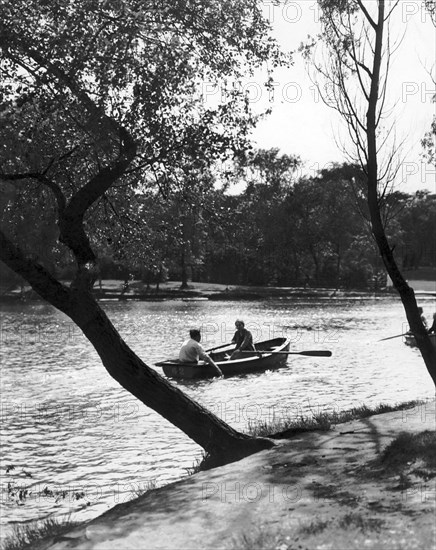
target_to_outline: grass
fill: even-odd
[[[157,489],[157,484],[156,479],[151,479],[144,483],[142,487],[140,486],[139,485],[136,489],[135,487],[132,492],[135,496],[134,498],[137,498],[147,493],[156,489]]]
[[[313,520],[309,523],[301,525],[299,529],[298,528],[298,533],[305,535],[315,535],[324,532],[329,526],[331,522],[327,520],[322,520],[318,518],[318,519]]]
[[[415,530],[410,526],[407,530],[408,536],[389,527],[389,522],[373,517],[367,517],[358,513],[347,513],[337,518],[315,519],[310,522],[287,528],[281,526],[265,525],[249,532],[243,532],[234,536],[229,546],[229,550],[359,550],[365,549],[374,550],[386,549],[391,550],[428,550],[434,547],[434,537],[432,533],[425,531]]]
[[[51,518],[39,521],[35,521],[24,525],[14,525],[12,529],[12,533],[7,536],[1,546],[1,550],[38,550],[44,543],[48,542],[53,538],[63,534],[79,524],[80,523],[72,521],[69,516],[63,519]]]
[[[342,529],[357,529],[363,532],[380,531],[385,524],[385,521],[381,519],[372,517],[366,517],[361,514],[357,513],[347,513],[337,520],[338,526]]]
[[[275,418],[270,421],[266,420],[258,421],[253,421],[249,420],[248,425],[248,433],[253,436],[258,437],[274,437],[284,436],[290,431],[295,432],[293,433],[312,431],[328,431],[331,427],[331,423],[328,418],[328,415],[321,414],[310,417],[305,417],[303,416],[295,418],[287,417],[279,419]]]
[[[185,468],[185,472],[186,471],[188,476],[190,476],[204,470],[209,458],[209,454],[204,451],[203,450],[201,457],[198,457],[191,467]]]
[[[312,485],[315,501],[324,500],[333,500],[340,504],[349,508],[356,507],[361,499],[360,496],[341,489],[341,488],[336,485],[326,484],[322,484],[314,481]]]
[[[300,535],[316,535],[323,532],[328,529],[333,528],[333,529],[338,528],[342,530],[358,530],[364,533],[381,530],[385,523],[384,521],[378,518],[370,517],[366,517],[360,513],[353,512],[349,512],[338,518],[333,520],[327,520],[317,519],[306,524],[302,524],[299,528],[297,532]]]
[[[298,543],[298,539],[291,540],[291,536],[278,529],[259,528],[249,533],[243,533],[238,536],[234,536],[231,542],[230,549],[235,550],[309,550],[309,548]]]
[[[427,430],[416,434],[405,432],[400,433],[384,450],[381,457],[382,463],[387,467],[391,467],[397,469],[401,469],[419,461],[424,467],[436,469],[436,436],[435,432]]]
[[[380,462],[385,472],[388,471],[398,475],[398,485],[396,489],[404,491],[413,486],[413,477],[427,481],[436,477],[436,432],[427,430],[414,434],[406,432],[400,433],[383,451],[380,458]]]
[[[1,545],[1,550],[43,550],[45,544],[54,538],[64,534],[76,526],[80,525],[80,522],[73,522],[68,515],[67,517],[61,519],[53,518],[48,518],[44,520],[38,520],[23,525],[19,524],[13,526],[11,534],[6,537]],[[141,487],[138,486],[133,492],[134,496],[133,498],[137,498],[157,488],[156,480],[150,480]]]
[[[320,413],[309,416],[274,418],[270,421],[262,421],[248,422],[248,434],[259,437],[285,438],[298,433],[312,431],[329,431],[334,425],[379,414],[413,408],[422,402],[416,401],[411,401],[405,403],[394,405],[381,404],[374,407],[369,407],[364,405],[343,411],[335,411],[327,413]]]

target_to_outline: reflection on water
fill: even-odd
[[[68,318],[46,304],[4,306],[1,319],[2,361],[1,379],[2,407],[2,523],[18,522],[73,511],[73,518],[80,520],[92,517],[121,502],[132,499],[152,482],[161,485],[185,475],[201,453],[201,449],[174,427],[123,390],[106,372],[93,348]],[[407,328],[402,307],[394,298],[381,300],[329,301],[209,302],[204,301],[144,303],[131,302],[107,303],[105,309],[130,346],[150,365],[176,353],[191,326],[202,326],[205,348],[231,341],[236,317],[243,318],[257,341],[286,334],[292,341],[291,350],[330,349],[334,353],[330,359],[290,355],[286,367],[276,371],[217,380],[173,383],[237,429],[244,430],[250,422],[303,414],[308,411],[339,410],[362,404],[392,403],[434,397],[432,383],[417,350],[406,347],[400,338],[377,343],[380,338],[405,332]],[[429,314],[436,309],[434,299],[420,302]]]

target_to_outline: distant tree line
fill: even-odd
[[[208,224],[202,249],[203,253],[192,272],[195,279],[227,283],[290,286],[321,286],[349,288],[379,288],[386,285],[386,273],[371,234],[362,174],[357,166],[343,165],[321,171],[316,177],[293,179],[293,174],[289,172],[283,178],[271,168],[268,172],[258,172],[256,177],[249,182],[244,192],[236,196],[221,195],[220,222]],[[395,255],[405,270],[436,265],[436,249],[434,238],[436,231],[436,196],[423,190],[413,195],[395,192],[387,196],[382,208],[387,231],[395,245]]]
[[[386,285],[386,274],[372,238],[369,224],[362,173],[356,165],[333,165],[312,177],[302,177],[299,158],[280,154],[277,149],[255,151],[238,161],[218,185],[218,179],[210,168],[186,166],[177,174],[179,187],[169,195],[165,194],[165,179],[158,187],[145,184],[140,190],[116,192],[102,201],[89,224],[93,224],[94,246],[99,250],[101,278],[140,279],[149,284],[157,285],[169,279],[180,280],[186,285],[188,280],[229,284],[327,287],[344,288],[380,288]],[[436,254],[434,238],[436,231],[436,196],[426,191],[419,191],[412,195],[395,191],[386,196],[382,208],[387,231],[395,245],[396,257],[404,270],[436,266]],[[68,278],[74,269],[73,259],[57,240],[55,221],[47,213],[34,220],[32,234],[28,230],[28,216],[16,222],[17,238],[26,243],[41,263],[61,277]],[[231,183],[246,187],[238,194],[228,193]],[[3,273],[3,280],[13,277],[11,273]]]

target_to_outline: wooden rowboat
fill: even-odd
[[[411,347],[417,347],[416,341],[414,336],[411,334],[406,334],[405,337],[405,344]],[[428,335],[431,341],[434,348],[436,349],[436,334],[433,333]]]
[[[285,338],[277,338],[261,342],[255,345],[256,351],[249,353],[244,353],[244,358],[232,360],[226,359],[232,350],[212,353],[210,354],[212,358],[221,370],[224,376],[229,376],[255,372],[260,372],[279,368],[286,364],[288,354],[276,352],[286,352],[289,350],[290,340]],[[197,363],[185,363],[181,362],[177,359],[169,359],[155,364],[163,368],[163,372],[168,377],[173,378],[194,379],[211,378],[216,375],[214,369],[202,360]]]

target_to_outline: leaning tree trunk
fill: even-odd
[[[211,457],[211,465],[234,461],[263,449],[271,448],[274,444],[270,439],[256,438],[238,432],[179,390],[142,361],[127,345],[89,291],[77,288],[68,288],[51,276],[43,267],[27,258],[0,232],[0,258],[12,269],[23,276],[40,296],[70,317],[80,328],[96,350],[109,374],[123,387],[147,406],[151,408],[181,430],[204,449]]]
[[[430,375],[436,386],[436,353],[420,317],[414,291],[406,282],[399,269],[390,246],[388,242],[381,217],[377,190],[378,178],[377,147],[377,104],[379,96],[379,86],[382,55],[384,20],[384,1],[379,1],[379,8],[378,23],[376,27],[376,39],[374,51],[374,61],[371,82],[371,88],[368,102],[367,119],[367,144],[368,148],[367,173],[368,203],[370,212],[372,231],[385,266],[396,290],[398,291],[404,307],[409,324]]]

